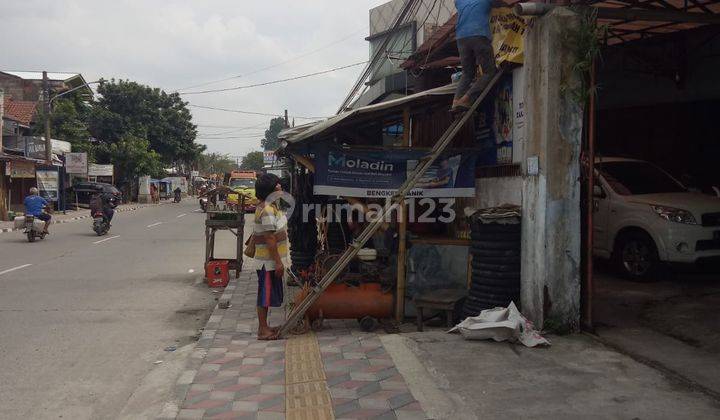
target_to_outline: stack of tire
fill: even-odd
[[[299,275],[301,271],[307,270],[314,262],[318,246],[317,239],[318,229],[315,220],[315,214],[313,210],[308,214],[306,220],[302,219],[304,212],[300,211],[296,211],[291,214],[288,222],[289,226],[290,254],[293,272]],[[293,194],[296,199],[296,208],[302,208],[306,204],[313,204],[313,198],[312,191],[313,187],[311,174],[310,173],[296,175],[295,189]]]
[[[307,270],[314,262],[316,253],[317,240],[313,240],[302,242],[298,240],[296,243],[291,243],[290,255],[292,263],[292,268],[293,272],[298,273],[303,270]],[[317,228],[315,224],[312,224],[305,229],[303,233],[307,237],[313,239],[317,237]]]
[[[471,287],[463,308],[464,317],[476,316],[483,310],[498,307],[506,307],[513,301],[519,305],[520,283],[521,226],[518,218],[502,219],[490,221],[484,221],[476,217],[471,224],[471,244],[472,266]]]

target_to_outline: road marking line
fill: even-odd
[[[15,271],[21,269],[31,266],[33,264],[25,264],[23,265],[22,265],[12,268],[2,271],[0,271],[0,275],[1,275]]]
[[[155,226],[157,226],[163,223],[164,222],[157,222],[153,224],[147,226],[147,228],[151,228]]]
[[[202,212],[202,209],[197,209],[192,212]]]
[[[190,269],[189,268],[188,273],[193,273],[196,271],[194,269]]]
[[[179,218],[183,217],[187,215],[188,214],[184,213],[177,216],[177,218]]]
[[[113,236],[94,242],[93,243],[93,244],[97,244],[102,243],[109,240],[114,239],[119,237],[119,235],[115,235],[117,236]]]

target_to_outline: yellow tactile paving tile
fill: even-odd
[[[292,420],[334,419],[331,396],[327,385],[318,342],[313,332],[300,336],[291,336],[286,345],[285,362],[286,390],[286,418]]]

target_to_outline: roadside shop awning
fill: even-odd
[[[331,130],[349,125],[355,122],[360,118],[372,117],[373,115],[386,114],[396,110],[401,113],[404,108],[410,106],[415,107],[427,104],[445,96],[453,95],[455,91],[455,84],[447,85],[388,101],[366,106],[348,111],[337,115],[326,120],[316,123],[288,129],[280,133],[279,138],[285,141],[289,144],[295,144],[314,137],[326,134]]]

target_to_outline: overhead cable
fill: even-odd
[[[186,92],[177,92],[181,95],[189,95],[213,93],[222,92],[233,91],[252,88],[280,83],[302,79],[325,74],[362,65],[367,63],[367,61],[362,61],[347,65],[307,74],[266,82],[234,87],[228,88]]]

